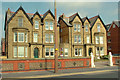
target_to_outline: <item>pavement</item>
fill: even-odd
[[[2,76],[3,80],[5,78],[19,78],[21,80],[24,78],[24,79],[31,78],[35,78],[33,79],[38,78],[99,78],[97,77],[102,78],[118,78],[118,66],[108,66],[108,62],[95,62],[96,67],[94,68],[88,68],[72,69],[68,69],[58,70],[58,73],[54,73],[54,70],[44,71],[39,71],[25,72],[9,73],[3,73]]]

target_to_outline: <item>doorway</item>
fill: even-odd
[[[34,58],[38,58],[38,48],[34,48]]]

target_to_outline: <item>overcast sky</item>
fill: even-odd
[[[117,20],[118,18],[118,1],[120,0],[90,0],[88,1],[90,2],[86,2],[89,0],[57,0],[58,1],[57,4],[57,16],[61,15],[63,12],[66,16],[70,16],[75,13],[78,12],[81,18],[88,16],[87,17],[89,18],[95,16],[99,14],[102,19],[103,20],[105,24],[111,23],[113,20]],[[9,8],[14,12],[18,9],[21,4],[22,6],[27,13],[35,13],[37,11],[41,14],[43,14],[48,10],[50,9],[53,13],[54,15],[54,3],[53,1],[55,0],[17,0],[18,1],[20,2],[15,2],[16,0],[6,0],[2,0],[2,2],[0,2],[0,20],[1,18],[0,25],[1,23],[0,27],[0,31],[1,29],[0,34],[1,34],[0,37],[1,40],[1,37],[4,37],[4,23],[5,15],[5,11]],[[74,2],[75,1],[77,2]],[[98,2],[95,2],[96,1]]]

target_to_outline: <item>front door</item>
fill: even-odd
[[[92,48],[89,48],[89,57],[91,54],[90,53],[92,52]]]
[[[34,58],[38,58],[38,48],[35,48],[34,51]]]

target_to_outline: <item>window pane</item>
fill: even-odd
[[[100,39],[100,44],[103,44],[103,36],[101,36]]]
[[[23,18],[18,18],[18,22],[20,28],[21,27],[23,26]]]
[[[99,44],[99,36],[96,36],[96,44]]]
[[[74,38],[74,42],[77,43],[77,35],[75,35]]]
[[[36,33],[34,33],[34,42],[38,42],[38,34]]]
[[[27,47],[25,47],[25,57],[27,57]]]
[[[96,55],[99,55],[99,47],[96,47]]]
[[[79,56],[82,56],[82,50],[83,49],[79,48]]]
[[[53,43],[53,34],[51,34],[50,37],[50,43]]]
[[[88,25],[85,25],[85,31],[88,32]]]
[[[104,55],[104,48],[102,47],[100,47],[100,55]]]
[[[14,50],[14,57],[17,57],[17,47],[15,45]]]
[[[46,56],[49,56],[49,48],[46,48]]]
[[[24,57],[24,47],[18,47],[18,57]]]
[[[18,41],[20,42],[24,42],[24,33],[18,33]]]
[[[54,48],[51,48],[50,52],[50,56],[54,56]]]
[[[47,33],[45,36],[46,43],[50,42],[49,41],[49,35]]]
[[[100,32],[100,24],[97,25],[98,32]]]
[[[48,30],[49,29],[48,24],[47,20],[46,22],[45,20],[45,29]]]
[[[89,36],[87,36],[87,43],[89,43]]]
[[[77,31],[77,28],[75,23],[74,26],[74,31]]]
[[[53,22],[50,22],[50,30],[53,30]]]
[[[15,32],[14,35],[14,42],[17,42],[17,32]]]
[[[65,56],[68,56],[68,48],[65,48]]]
[[[78,38],[78,42],[81,43],[81,36],[79,34]]]
[[[78,23],[78,32],[80,32],[80,25]]]
[[[39,29],[39,22],[37,21],[35,21],[35,29]]]
[[[78,49],[75,49],[75,56],[78,56]]]

